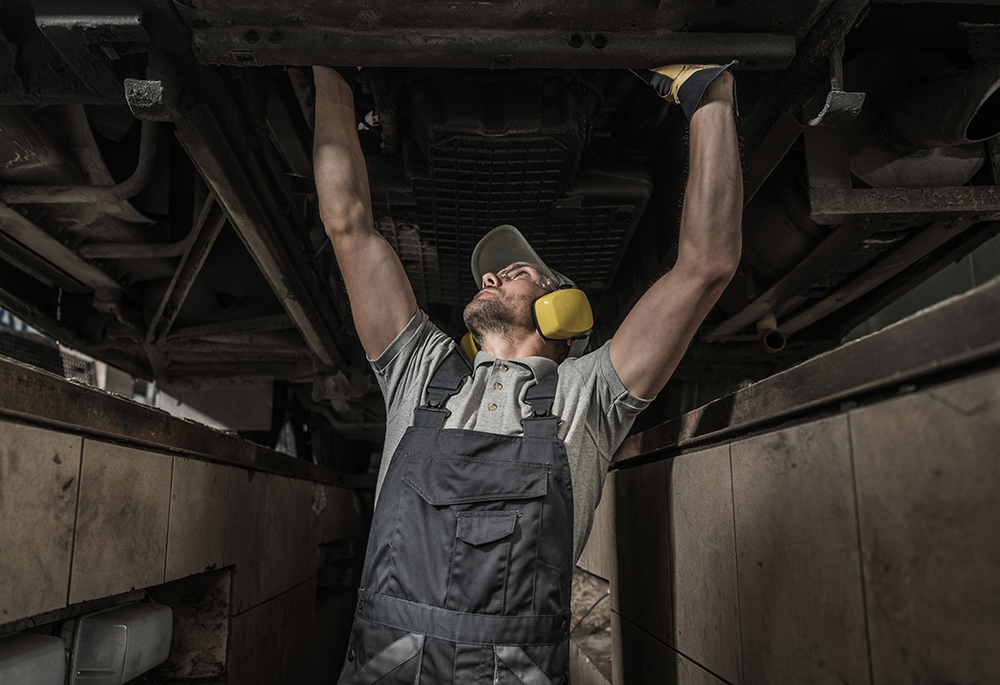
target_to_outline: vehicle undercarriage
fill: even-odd
[[[644,421],[662,421],[682,409],[685,384],[701,384],[722,393],[832,348],[870,315],[1000,231],[1000,6],[971,2],[863,2],[858,0],[578,3],[537,0],[487,3],[271,2],[266,9],[241,0],[4,0],[0,10],[0,304],[52,337],[197,403],[249,406],[236,430],[272,446],[286,422],[296,430],[300,455],[345,471],[364,471],[382,428],[382,402],[352,328],[350,306],[318,214],[311,162],[312,90],[310,64],[357,67],[356,102],[359,133],[369,168],[375,223],[402,258],[421,307],[456,339],[463,334],[461,308],[476,291],[467,263],[478,237],[500,223],[517,224],[550,265],[571,277],[589,294],[596,312],[595,347],[607,340],[644,290],[674,263],[686,161],[686,121],[630,71],[676,62],[740,61],[736,69],[746,202],[742,267],[703,325],[672,382]]]

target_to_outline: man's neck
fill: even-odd
[[[529,335],[509,338],[505,336],[486,336],[479,348],[498,359],[510,360],[536,356],[553,359],[553,354],[550,343],[543,338],[534,331]]]

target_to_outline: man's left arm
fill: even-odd
[[[743,185],[734,115],[733,76],[724,71],[709,84],[690,122],[690,153],[689,174],[683,203],[677,260],[674,267],[655,282],[636,304],[618,329],[610,347],[611,363],[627,390],[640,398],[652,398],[663,388],[680,361],[699,326],[735,273],[740,261]]]

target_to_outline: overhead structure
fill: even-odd
[[[726,383],[769,375],[830,347],[875,311],[1000,231],[1000,34],[1000,6],[963,2],[926,3],[855,0],[579,3],[553,0],[469,5],[431,2],[251,2],[247,0],[12,0],[0,8],[0,303],[42,331],[196,402],[228,388],[231,398],[273,407],[272,426],[242,427],[272,445],[284,423],[292,426],[306,455],[335,461],[355,453],[356,440],[378,440],[384,409],[353,331],[350,310],[318,212],[311,167],[312,87],[309,65],[361,66],[355,86],[359,133],[369,170],[375,225],[400,255],[421,306],[451,335],[462,336],[461,308],[475,291],[466,266],[476,240],[496,224],[515,223],[551,264],[587,290],[598,318],[592,345],[606,341],[644,288],[674,263],[686,154],[684,120],[629,71],[674,62],[719,62],[735,58],[746,197],[743,264],[678,369],[677,379]]]

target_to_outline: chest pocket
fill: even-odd
[[[403,480],[416,495],[409,509],[407,527],[412,531],[414,521],[440,543],[438,555],[425,548],[420,554],[397,550],[398,562],[406,564],[411,574],[424,573],[445,581],[434,594],[446,609],[500,615],[531,612],[531,597],[522,591],[532,585],[544,497],[547,493],[549,464],[457,456],[430,456],[409,454]],[[405,548],[408,541],[400,538],[397,543]]]

